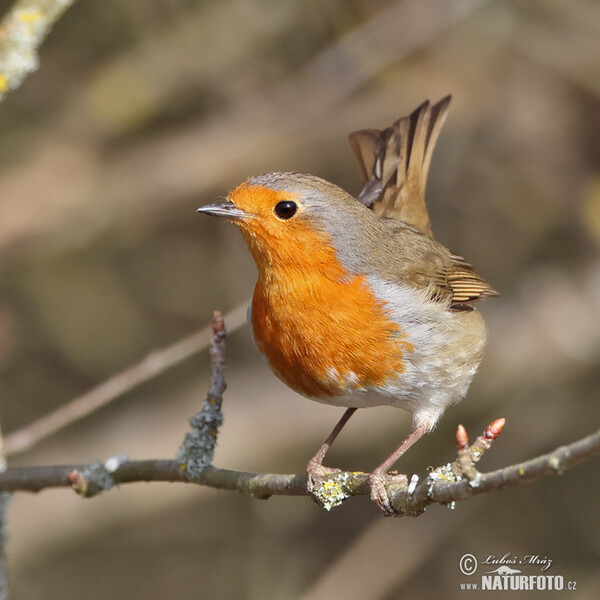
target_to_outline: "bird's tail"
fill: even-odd
[[[433,151],[441,129],[445,121],[451,100],[451,96],[447,96],[432,107],[428,100],[422,104],[411,114],[401,118],[385,130],[369,129],[359,130],[350,134],[350,144],[358,162],[364,187],[358,199],[379,215],[402,220],[412,225],[430,237],[433,237],[425,201],[425,190],[427,177]]]

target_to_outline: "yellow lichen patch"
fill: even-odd
[[[9,84],[7,79],[4,74],[0,74],[0,93],[2,93],[6,92],[9,88]]]
[[[333,475],[321,483],[313,492],[314,496],[320,501],[324,508],[328,511],[335,507],[340,505],[351,495],[344,485],[348,482],[348,473],[341,473]]]
[[[437,481],[441,480],[453,483],[461,479],[453,469],[451,463],[446,464],[432,471],[429,475],[430,481]]]

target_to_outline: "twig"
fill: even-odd
[[[475,496],[554,475],[561,475],[569,469],[600,453],[600,430],[582,439],[530,460],[481,475],[476,485],[464,478],[456,481],[428,476],[411,494],[405,489],[390,489],[390,497],[393,505],[400,514],[415,516],[421,514],[426,507],[434,503],[447,504],[468,499]],[[175,460],[120,461],[114,459],[104,464],[115,485],[138,482],[185,482],[221,489],[235,490],[257,498],[267,498],[272,495],[306,495],[306,475],[259,474],[222,469],[211,466],[205,468],[200,475],[190,475],[183,465]],[[18,491],[37,492],[50,488],[73,486],[73,471],[90,473],[102,463],[91,465],[46,466],[11,468],[0,475],[0,491],[14,492]],[[343,478],[347,497],[368,494],[367,474],[344,472],[331,475],[337,479]]]
[[[205,348],[211,339],[211,327],[209,326],[163,349],[155,351],[139,363],[120,372],[84,394],[79,396],[47,415],[6,436],[4,442],[5,455],[10,456],[29,449],[39,442],[76,421],[89,415],[100,408],[110,403],[141,384],[159,375]],[[234,309],[224,317],[230,332],[239,328],[245,321],[247,302]]]
[[[434,481],[429,477],[418,486],[411,496],[401,491],[394,500],[394,507],[402,513],[411,514],[414,510],[419,511],[430,503],[448,504],[522,483],[535,481],[553,475],[561,475],[567,470],[600,453],[600,430],[571,444],[559,447],[551,452],[518,464],[509,466],[486,474],[481,474],[474,480],[462,479],[455,482]]]
[[[225,326],[223,318],[219,312],[215,311],[212,326],[213,335],[210,344],[210,351],[212,370],[212,382],[207,396],[199,413],[190,419],[191,432],[187,434],[177,454],[177,460],[183,464],[188,472],[192,477],[199,476],[206,467],[212,464],[219,429],[223,422],[222,403],[222,397],[227,387],[225,379],[226,365],[225,342]]]
[[[0,24],[0,101],[5,97],[6,93],[19,87],[27,76],[38,69],[39,63],[37,53],[40,46],[51,30],[54,24],[71,5],[74,0],[17,0],[5,16]]]
[[[477,470],[475,464],[480,461],[484,453],[490,448],[492,443],[501,433],[505,424],[505,418],[500,418],[491,423],[486,429],[481,436],[478,437],[473,445],[469,446],[469,442],[467,432],[463,426],[459,425],[457,429],[456,439],[458,447],[458,456],[456,461],[449,466],[455,475],[459,478],[465,477],[473,486],[481,475]]]

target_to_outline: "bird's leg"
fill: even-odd
[[[371,498],[381,509],[385,516],[395,516],[398,514],[391,505],[389,497],[385,488],[385,484],[390,483],[407,483],[407,476],[403,474],[391,474],[387,472],[401,456],[424,435],[429,431],[424,425],[417,425],[397,448],[394,452],[387,457],[384,462],[374,469],[369,476],[370,494]]]
[[[321,482],[326,474],[332,472],[339,472],[339,469],[324,467],[322,463],[327,452],[336,438],[347,422],[357,409],[353,407],[346,410],[341,418],[322,445],[317,452],[308,462],[306,466],[307,478],[307,490],[311,495],[317,483]]]

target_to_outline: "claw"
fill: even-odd
[[[386,485],[392,483],[406,486],[408,482],[408,477],[404,474],[394,474],[382,472],[375,470],[369,476],[370,494],[371,500],[379,506],[385,516],[389,517],[394,516],[394,517],[401,516],[393,507],[386,489]]]
[[[339,473],[342,471],[336,468],[326,467],[319,463],[318,461],[311,459],[306,466],[307,480],[307,492],[315,498],[315,490],[322,486],[328,474]]]

